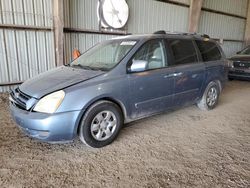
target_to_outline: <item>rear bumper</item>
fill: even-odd
[[[76,135],[76,124],[80,111],[74,111],[61,113],[49,114],[33,112],[22,110],[18,108],[11,104],[10,103],[10,108],[11,114],[14,120],[22,131],[23,132],[30,137],[43,141],[48,142],[63,142],[72,140]]]

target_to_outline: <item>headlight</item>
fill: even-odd
[[[48,113],[54,113],[58,108],[61,104],[65,96],[65,92],[62,90],[55,92],[48,95],[39,100],[34,109],[34,111]]]

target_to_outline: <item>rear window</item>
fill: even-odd
[[[222,56],[221,55],[220,51],[217,46],[216,43],[209,41],[198,41],[197,39],[196,43],[201,53],[201,54],[203,61],[211,61],[220,60]]]
[[[193,43],[192,40],[176,39],[169,39],[168,42],[173,54],[174,60],[174,62],[176,65],[183,64],[193,63],[198,61],[196,51]]]

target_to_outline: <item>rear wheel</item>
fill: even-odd
[[[220,93],[220,87],[218,83],[214,81],[213,81],[208,84],[206,89],[205,90],[201,100],[197,103],[197,105],[200,109],[205,110],[210,110],[215,108],[218,103],[218,101]]]
[[[123,118],[122,113],[119,107],[115,104],[109,101],[106,101],[102,100],[104,101],[99,101],[91,106],[86,112],[82,119],[79,130],[79,137],[82,142],[91,147],[98,148],[103,147],[113,142],[118,135],[118,134],[123,123]]]

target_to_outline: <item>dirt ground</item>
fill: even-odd
[[[250,187],[250,82],[233,81],[228,83],[221,96],[218,107],[211,111],[201,111],[195,106],[189,107],[172,112],[159,115],[129,124],[121,132],[118,138],[113,144],[101,149],[92,149],[85,146],[77,139],[73,142],[68,144],[52,144],[40,143],[27,137],[22,134],[11,119],[8,109],[7,95],[0,95],[0,187],[127,187]]]

